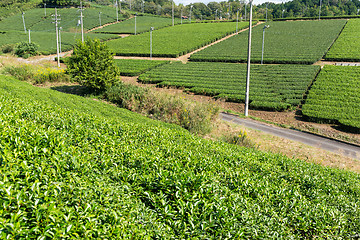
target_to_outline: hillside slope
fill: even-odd
[[[332,236],[347,237],[360,232],[360,177],[356,174],[339,170],[330,169],[277,155],[206,140],[192,135],[184,130],[148,120],[138,115],[98,102],[34,87],[0,75],[0,205],[0,238],[32,238],[42,236],[50,238],[97,238],[101,239],[158,238],[274,238],[278,239],[328,237]]]

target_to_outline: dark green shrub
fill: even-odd
[[[118,82],[117,76],[119,75],[119,70],[115,67],[112,53],[109,50],[106,44],[101,42],[97,39],[93,40],[88,38],[85,42],[78,41],[74,48],[73,55],[65,60],[68,68],[68,72],[74,80],[80,84],[88,87],[96,91],[104,91],[104,90]]]
[[[35,43],[21,42],[17,44],[15,48],[15,54],[20,57],[27,58],[31,56],[33,56],[37,54],[38,52],[38,47]]]
[[[5,44],[7,45],[3,45],[1,48],[1,52],[4,53],[12,53],[14,52],[15,44]]]

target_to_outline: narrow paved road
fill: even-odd
[[[220,119],[230,122],[267,133],[280,137],[296,141],[315,147],[319,148],[349,157],[360,160],[360,146],[349,144],[339,141],[316,135],[299,131],[288,129],[267,125],[263,123],[250,119],[240,118],[234,115],[225,113],[220,113]]]

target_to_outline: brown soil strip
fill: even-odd
[[[129,19],[133,18],[135,16],[132,16],[127,19],[117,21],[105,24],[101,26],[96,27],[86,31],[85,33],[88,33],[102,28],[110,25],[116,24]]]

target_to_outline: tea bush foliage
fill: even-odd
[[[360,178],[358,174],[324,167],[270,153],[266,153],[229,144],[202,139],[166,124],[150,121],[136,114],[92,100],[44,89],[38,89],[8,77],[0,76],[0,185],[0,239],[46,238],[50,239],[71,238],[88,239],[92,238],[105,239],[168,239],[172,238],[187,239],[195,238],[218,239],[253,238],[278,239],[348,238],[360,233]]]
[[[99,91],[103,91],[118,82],[117,76],[120,74],[114,63],[113,56],[105,44],[96,39],[94,40],[88,39],[83,43],[78,41],[74,49],[72,56],[66,59],[67,69],[68,73],[72,76],[72,78],[80,84],[88,87],[95,90]]]

